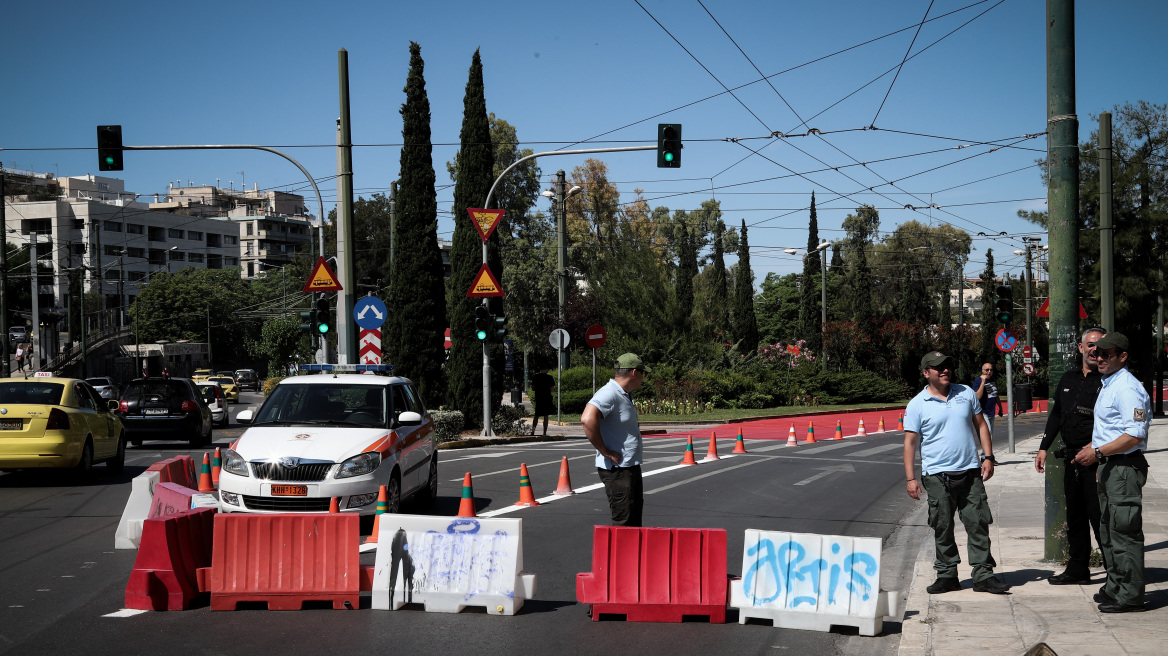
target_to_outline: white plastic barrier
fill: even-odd
[[[143,528],[143,521],[148,517],[152,503],[154,490],[160,479],[160,471],[145,471],[133,479],[131,492],[115,533],[115,549],[138,549]]]
[[[411,515],[383,514],[380,520],[372,593],[372,609],[397,610],[407,603],[422,603],[428,612],[457,613],[469,606],[483,606],[491,615],[513,615],[534,595],[535,575],[522,571],[522,519],[439,517]]]
[[[776,628],[829,631],[833,625],[858,627],[860,635],[874,636],[881,632],[884,617],[895,615],[898,596],[896,592],[880,590],[881,539],[761,531],[750,529],[745,534],[741,578],[730,582],[730,607],[738,609],[740,624],[750,618],[769,619]]]

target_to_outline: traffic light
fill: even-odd
[[[996,314],[996,318],[1008,327],[1012,323],[1013,303],[1012,287],[1009,285],[1000,285],[997,290],[998,297],[995,302]]]
[[[475,306],[475,333],[477,340],[485,342],[488,338],[491,325],[491,316],[487,307],[482,305]]]
[[[506,338],[507,332],[506,323],[508,319],[504,316],[492,316],[492,337],[500,343]]]
[[[300,322],[300,330],[308,332],[312,332],[316,323],[315,311],[313,310],[299,312]]]
[[[123,153],[121,125],[108,125],[106,126],[97,126],[97,138],[99,165],[99,171],[123,171]]]
[[[682,140],[682,124],[658,124],[658,147],[657,168],[679,168],[681,162]]]
[[[316,315],[315,320],[318,332],[323,335],[329,333],[330,329],[330,307],[329,300],[323,294],[316,302],[315,306],[316,310]]]

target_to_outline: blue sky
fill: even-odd
[[[625,201],[641,188],[651,204],[691,210],[710,197],[720,199],[728,225],[751,225],[752,264],[758,281],[768,272],[791,273],[802,265],[781,249],[806,246],[807,202],[815,189],[821,237],[836,239],[843,218],[863,201],[880,208],[882,233],[909,219],[949,223],[976,235],[967,273],[981,271],[985,248],[994,247],[999,271],[1020,271],[1022,260],[1011,253],[1035,227],[1016,218],[1018,208],[1043,209],[1046,193],[1033,162],[1046,151],[1045,126],[1045,3],[1019,0],[907,2],[711,2],[654,0],[577,3],[517,2],[291,2],[206,2],[195,5],[137,2],[18,3],[7,8],[3,28],[8,77],[0,115],[0,155],[5,166],[68,175],[96,174],[95,125],[121,123],[126,145],[244,143],[283,147],[320,179],[327,213],[335,201],[335,150],[331,146],[338,112],[337,49],[349,52],[353,134],[356,193],[386,192],[398,173],[402,101],[411,39],[422,45],[439,190],[440,235],[449,238],[451,193],[444,164],[456,151],[467,71],[475,47],[482,52],[488,109],[516,126],[521,142],[538,152],[560,148],[655,144],[657,122],[681,122],[686,143],[681,169],[656,169],[654,152],[601,155]],[[1082,141],[1094,127],[1091,115],[1128,101],[1168,102],[1168,76],[1158,47],[1168,22],[1168,5],[1160,1],[1077,4],[1077,105]],[[127,152],[122,177],[131,191],[164,194],[169,182],[291,189],[312,196],[297,169],[275,156],[257,152]],[[582,163],[585,155],[541,159],[544,178]],[[762,138],[774,132],[805,133],[810,126],[825,136]],[[902,31],[835,56],[821,58],[898,30]],[[994,150],[975,141],[1015,146]],[[913,212],[931,202],[941,209]]]

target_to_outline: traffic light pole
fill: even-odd
[[[13,348],[8,339],[7,306],[7,235],[5,206],[5,177],[3,171],[2,162],[0,162],[0,339],[3,339],[3,363],[0,367],[0,375],[6,378],[11,375],[10,366]]]

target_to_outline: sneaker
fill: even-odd
[[[940,577],[932,584],[926,587],[926,591],[930,594],[940,594],[952,591],[957,591],[961,589],[960,581],[956,578],[950,577]]]
[[[1061,574],[1055,575],[1048,578],[1048,583],[1052,585],[1082,585],[1090,583],[1090,576],[1078,576],[1068,572],[1064,572]]]
[[[1005,594],[1010,590],[1011,586],[1001,581],[995,577],[991,577],[974,583],[973,589],[977,592],[985,592],[993,594]]]

